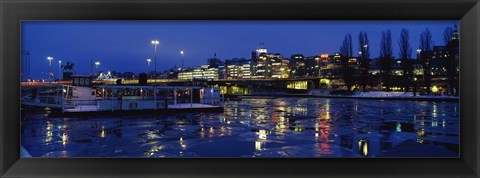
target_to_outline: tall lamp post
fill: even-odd
[[[62,79],[61,66],[62,61],[60,60],[58,62],[59,64],[58,69],[59,83]]]
[[[99,75],[98,66],[99,68],[100,62],[98,61],[95,62],[96,70],[97,75]]]
[[[50,83],[51,81],[53,76],[52,65],[52,61],[54,58],[49,56],[48,55],[47,60],[49,60],[50,73],[49,71]]]
[[[414,87],[413,96],[416,96],[417,88],[417,77],[414,77]]]
[[[184,58],[183,60],[184,56],[184,51],[182,50],[180,51],[181,57],[182,62],[181,60],[182,64],[181,62],[181,72],[183,72],[183,67],[184,67],[183,63],[185,62],[183,62]]]
[[[416,50],[417,52],[417,60],[421,60],[422,56],[421,55],[422,49],[418,49]],[[426,70],[424,67],[423,72],[423,80],[425,83],[425,74]],[[422,63],[426,61],[421,61]],[[424,65],[422,64],[422,66],[426,66]],[[428,65],[428,62],[427,63]]]
[[[154,72],[155,80],[154,80],[156,83],[157,67],[157,45],[159,45],[159,41],[157,40],[152,40],[151,42],[154,46],[154,61],[155,59],[154,64],[155,70],[154,68],[155,74]]]
[[[147,59],[147,67],[148,65],[147,70],[147,76],[148,76],[150,69],[150,67],[151,59]]]
[[[421,58],[420,57],[420,54],[422,50],[421,49],[417,49],[417,59]]]

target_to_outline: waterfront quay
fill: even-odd
[[[378,88],[369,87],[370,91],[358,91],[354,92],[342,91],[343,87],[341,86],[343,78],[342,76],[326,76],[324,77],[283,78],[271,78],[267,79],[261,78],[237,79],[156,79],[149,79],[148,82],[151,85],[165,85],[169,86],[182,85],[199,85],[219,87],[221,94],[226,96],[235,98],[239,96],[266,96],[289,97],[316,97],[339,98],[375,99],[404,100],[448,101],[453,102],[458,102],[459,96],[445,95],[438,93],[419,92],[419,88],[413,94],[413,90],[409,92],[404,92],[400,90],[394,91],[383,91]],[[133,84],[138,83],[138,80],[123,80],[122,84]],[[432,81],[439,83],[446,83],[445,78],[436,78]],[[112,81],[106,81],[107,84],[116,84]]]

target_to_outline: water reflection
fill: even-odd
[[[33,156],[114,157],[454,157],[458,156],[459,135],[458,103],[395,101],[306,98],[280,98],[276,99],[245,99],[238,101],[227,101],[224,113],[208,113],[160,115],[156,116],[69,118],[45,118],[45,110],[28,110],[21,114],[28,116],[22,123],[22,143]]]
[[[367,157],[368,155],[368,141],[366,140],[361,140],[358,142],[359,150],[363,156]]]
[[[66,144],[68,141],[68,137],[66,133],[63,133],[62,138],[62,144],[65,145],[66,145]]]
[[[101,138],[105,138],[106,134],[106,132],[104,126],[102,126],[102,128],[100,132],[100,136]]]

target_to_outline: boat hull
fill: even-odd
[[[48,116],[51,117],[91,117],[96,116],[94,117],[101,116],[118,116],[141,115],[150,115],[155,114],[155,115],[159,114],[161,115],[166,114],[189,113],[199,113],[206,112],[210,113],[215,112],[219,113],[224,112],[224,108],[222,107],[210,107],[208,108],[179,108],[171,109],[173,108],[165,109],[158,109],[152,110],[154,109],[136,110],[126,110],[104,111],[99,111],[77,112],[63,112],[62,114],[61,110],[56,110],[51,112]]]

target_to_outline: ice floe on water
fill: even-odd
[[[180,113],[174,114],[110,117],[49,118],[44,116],[50,112],[42,109],[23,109],[22,114],[22,145],[34,157],[316,157],[320,158],[367,157],[458,157],[459,149],[459,103],[434,102],[339,99],[307,98],[287,98],[265,99],[252,98],[225,102],[225,113]]]

